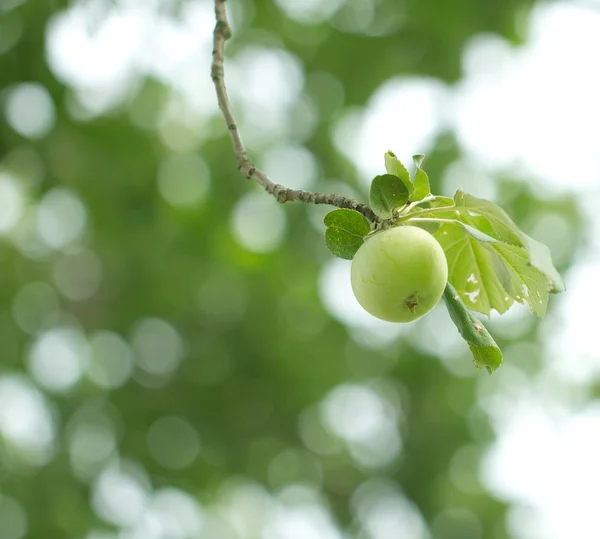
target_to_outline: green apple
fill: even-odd
[[[423,316],[435,306],[442,296],[448,277],[447,261],[443,249],[435,238],[423,229],[411,226],[399,226],[376,234],[366,240],[356,253],[353,259],[351,269],[351,282],[354,293],[359,303],[367,312],[380,319],[392,322],[411,322]]]

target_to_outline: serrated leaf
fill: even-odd
[[[375,214],[382,219],[389,219],[392,215],[394,210],[402,206],[407,202],[409,195],[408,190],[399,177],[389,174],[377,176],[372,180],[369,196],[370,205]]]
[[[457,207],[465,209],[467,213],[463,213],[463,220],[476,220],[472,223],[478,229],[508,244],[524,248],[528,254],[528,258],[531,265],[545,275],[549,283],[548,287],[551,293],[559,293],[565,291],[565,286],[561,276],[553,264],[549,247],[535,240],[520,230],[504,210],[492,202],[474,197],[461,191],[457,191],[454,198]]]
[[[457,290],[463,300],[468,307],[488,316],[492,308],[502,314],[507,311],[513,303],[513,299],[505,290],[494,269],[498,261],[494,260],[496,253],[488,249],[472,236],[468,228],[459,222],[442,225],[435,236],[443,248],[448,261],[448,280]]]
[[[500,366],[503,357],[500,349],[483,324],[477,319],[473,313],[469,311],[456,290],[448,282],[444,294],[444,299],[450,316],[462,337],[466,340],[473,355],[475,365],[479,368],[486,368],[490,374]]]
[[[325,243],[329,250],[336,256],[344,259],[351,260],[364,242],[363,237],[355,235],[343,229],[333,226],[326,228],[325,237]]]
[[[532,265],[546,275],[550,281],[550,292],[554,294],[564,292],[566,288],[562,278],[558,271],[553,264],[550,250],[548,246],[535,240],[527,235],[523,233],[523,235],[529,255],[529,259]]]
[[[509,287],[505,287],[506,291],[516,300],[522,303],[527,302],[530,308],[540,319],[544,316],[547,309],[549,295],[547,275],[531,265],[527,251],[523,248],[499,242],[488,246],[492,250],[496,252],[508,273],[510,281]]]
[[[468,307],[487,316],[492,308],[503,314],[515,300],[521,303],[527,302],[533,312],[542,318],[547,310],[549,289],[547,276],[533,265],[525,248],[503,242],[481,231],[480,227],[488,232],[494,233],[489,221],[485,218],[463,214],[456,220],[441,227],[434,235],[443,247],[448,261],[449,275],[448,280],[456,288]],[[414,223],[420,219],[416,218],[408,221]],[[435,221],[435,217],[426,221]]]
[[[369,234],[371,229],[370,224],[367,218],[356,210],[346,209],[337,209],[327,213],[324,219],[324,224],[328,227],[336,227],[347,231],[358,236],[365,236]]]
[[[413,185],[411,180],[409,171],[406,168],[391,150],[388,150],[384,155],[385,166],[387,173],[399,177],[407,189],[408,193],[412,193]]]
[[[477,198],[462,191],[458,190],[454,197],[455,205],[460,208],[466,208],[469,213],[474,213],[486,218],[493,231],[493,235],[501,241],[514,245],[523,246],[522,233],[521,231],[504,210],[497,205],[487,200]]]
[[[413,158],[416,168],[414,183],[411,198],[412,201],[419,201],[426,197],[430,194],[430,183],[427,174],[421,169],[421,165],[424,159],[425,155],[414,155]]]

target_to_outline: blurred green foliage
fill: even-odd
[[[272,252],[253,252],[239,243],[231,229],[232,212],[243,195],[261,190],[239,176],[221,118],[216,114],[203,119],[201,140],[190,151],[201,156],[210,170],[209,194],[190,207],[169,204],[156,185],[161,165],[172,153],[156,130],[156,113],[166,104],[173,90],[156,80],[142,80],[120,107],[92,119],[77,119],[70,108],[72,92],[52,74],[45,50],[45,25],[68,3],[27,0],[9,10],[0,1],[0,18],[21,26],[19,41],[0,55],[0,99],[3,111],[10,88],[25,82],[44,85],[57,109],[54,127],[43,137],[31,138],[17,133],[5,119],[0,123],[0,171],[20,179],[28,204],[16,229],[0,239],[0,414],[0,521],[5,518],[1,538],[83,538],[94,529],[117,534],[117,522],[98,510],[98,474],[119,457],[122,470],[150,492],[173,487],[190,495],[205,511],[205,538],[237,537],[224,501],[232,480],[256,482],[274,496],[288,484],[312,484],[321,494],[320,503],[331,509],[337,527],[351,537],[385,537],[366,534],[356,503],[356,489],[368,479],[392,482],[415,504],[437,539],[507,538],[503,522],[505,507],[482,489],[477,478],[479,457],[494,437],[477,402],[477,380],[486,373],[459,376],[435,355],[424,352],[411,326],[387,346],[367,346],[327,310],[319,295],[320,271],[332,258],[323,244],[324,229],[310,226],[314,209],[288,203],[283,208],[287,225],[283,242]],[[469,38],[481,32],[498,33],[516,44],[524,38],[521,22],[532,6],[532,1],[381,0],[374,3],[373,27],[382,31],[348,30],[362,4],[348,1],[330,21],[304,25],[287,17],[272,1],[231,2],[238,23],[236,36],[226,51],[232,56],[252,44],[283,46],[300,60],[310,87],[311,75],[326,72],[342,83],[342,100],[315,82],[319,122],[304,144],[316,158],[320,188],[333,191],[338,185],[323,178],[342,178],[366,200],[365,184],[331,141],[335,120],[349,107],[362,106],[379,85],[398,74],[421,74],[452,82],[459,79],[461,50]],[[322,418],[323,402],[342,388],[367,388],[394,412],[385,412],[403,442],[395,457],[381,465],[366,466]],[[540,198],[528,187],[526,177],[497,178],[498,201],[526,231],[526,219],[532,212],[564,215],[576,239],[580,233],[579,218],[573,200]],[[65,188],[83,203],[87,220],[80,238],[56,248],[39,239],[39,226],[52,228],[55,216],[39,225],[38,204]],[[36,442],[21,393],[6,388],[9,379],[41,398],[56,429],[38,460],[17,442],[20,425]],[[427,159],[433,192],[440,192],[442,171],[460,155],[452,133],[443,133]],[[53,369],[65,364],[63,341],[73,346],[81,336],[82,377],[52,390]],[[481,534],[470,534],[460,517],[454,525],[433,525],[441,511],[456,508],[469,510],[481,525]],[[76,334],[50,347],[43,372],[35,371],[32,355],[56,328],[71,328]],[[533,320],[524,333],[497,336],[500,347],[522,341],[536,350],[538,321]],[[125,369],[123,385],[114,388],[90,374],[91,365],[114,372]],[[102,269],[97,290],[81,299],[76,296],[98,266]],[[10,498],[24,508],[27,531],[20,535],[22,515],[5,501]],[[132,507],[132,498],[114,492],[117,506]],[[182,532],[152,536],[148,531],[136,537],[188,537]],[[160,8],[178,15],[182,2]],[[523,364],[535,371],[537,361],[533,353]],[[470,363],[469,349],[463,345],[461,362]],[[128,353],[135,359],[130,378],[127,372]],[[261,537],[248,526],[243,537]],[[570,244],[568,259],[578,244]]]

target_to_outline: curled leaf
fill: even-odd
[[[462,337],[466,340],[473,355],[475,365],[479,368],[486,368],[490,374],[500,366],[503,356],[501,350],[480,320],[471,312],[467,308],[459,295],[452,285],[448,283],[444,292],[444,299],[450,316]]]

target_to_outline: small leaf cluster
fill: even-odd
[[[550,294],[562,292],[565,288],[562,278],[552,263],[549,248],[525,234],[502,208],[489,201],[477,198],[459,189],[452,198],[431,194],[429,178],[422,168],[423,155],[413,155],[415,167],[414,179],[393,152],[387,151],[384,157],[386,173],[375,177],[370,185],[369,200],[371,208],[379,220],[373,224],[356,210],[336,209],[325,216],[326,244],[333,254],[341,258],[352,259],[367,237],[389,227],[409,225],[422,227],[434,235],[441,245],[446,255],[449,273],[444,299],[452,319],[473,353],[475,365],[491,372],[501,364],[503,354],[475,313],[489,316],[492,309],[502,314],[516,302],[528,304],[532,312],[542,319],[546,311]]]

